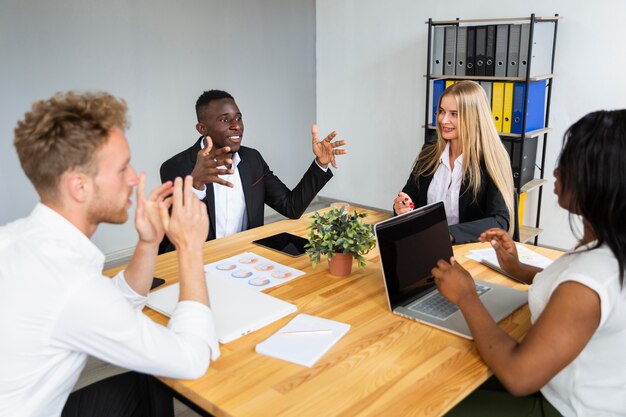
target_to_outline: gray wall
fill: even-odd
[[[415,157],[423,143],[424,106],[427,45],[427,19],[439,20],[529,16],[532,12],[539,16],[553,16],[556,12],[566,18],[559,23],[555,70],[557,76],[554,83],[550,124],[553,130],[548,139],[546,166],[548,183],[544,188],[540,243],[563,248],[571,247],[575,240],[569,228],[567,213],[559,207],[553,192],[553,171],[565,129],[586,113],[600,109],[626,108],[624,69],[626,65],[626,54],[621,44],[626,35],[623,19],[626,14],[626,2],[619,0],[592,2],[584,0],[528,0],[524,1],[464,0],[444,0],[433,2],[406,0],[317,0],[317,115],[320,123],[337,126],[350,141],[350,156],[342,161],[342,175],[336,177],[324,190],[324,195],[390,210],[395,195],[405,184]],[[536,192],[527,199],[527,220],[533,220],[533,200],[538,196]]]
[[[106,90],[127,100],[132,126],[127,133],[132,151],[134,168],[147,171],[150,188],[159,184],[158,169],[163,160],[192,144],[196,138],[194,104],[201,91],[212,88],[225,89],[235,96],[244,116],[246,127],[243,144],[259,148],[274,171],[290,186],[294,186],[312,159],[310,147],[310,124],[315,121],[315,0],[218,1],[214,0],[179,1],[123,0],[102,1],[88,0],[0,0],[0,177],[4,179],[2,203],[0,207],[0,224],[28,215],[38,197],[21,170],[12,143],[15,124],[35,100],[50,97],[54,92],[69,90]],[[122,226],[101,226],[94,237],[95,243],[108,254],[135,246],[136,237],[132,222]]]

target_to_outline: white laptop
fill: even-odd
[[[379,252],[389,308],[395,314],[445,330],[472,340],[471,333],[461,312],[454,304],[449,302],[438,292],[431,271],[439,259],[449,260],[453,254],[443,202],[437,202],[376,224],[374,228]],[[500,321],[527,302],[527,293],[483,281],[475,280],[477,290],[483,303],[495,321]]]
[[[213,275],[207,272],[206,279],[217,336],[220,343],[227,343],[267,325],[298,310],[296,306],[264,293],[253,290],[225,278]],[[151,308],[169,317],[173,313],[179,298],[179,284],[177,283],[153,292],[149,294],[147,305]]]

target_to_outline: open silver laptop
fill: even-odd
[[[431,271],[439,259],[449,260],[453,253],[450,240],[444,206],[441,201],[380,222],[374,226],[381,263],[389,308],[395,314],[445,330],[472,340],[471,333],[463,316],[456,306],[445,299],[437,290]],[[495,321],[500,321],[527,302],[527,293],[515,290],[499,285],[476,280],[476,288],[483,303]]]
[[[206,279],[217,338],[220,343],[227,343],[267,325],[296,311],[298,307],[294,305],[264,293],[247,288],[240,284],[219,276],[213,275],[207,272]],[[171,316],[178,302],[179,296],[179,284],[177,283],[152,292],[148,296],[147,306],[167,316]]]

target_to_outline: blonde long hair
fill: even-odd
[[[441,98],[451,94],[456,100],[458,108],[458,131],[462,154],[462,177],[468,179],[469,187],[475,199],[481,186],[481,161],[484,161],[488,173],[503,197],[509,213],[509,233],[512,233],[514,226],[514,193],[512,172],[509,155],[504,147],[495,127],[487,97],[482,87],[474,81],[462,81],[447,87],[439,99],[437,109],[441,104]],[[430,176],[434,174],[438,167],[441,156],[446,146],[446,140],[442,138],[439,120],[437,120],[437,141],[436,146],[428,147],[417,157],[414,173],[416,180],[420,176]]]

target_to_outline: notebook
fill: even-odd
[[[227,343],[249,333],[259,329],[297,310],[296,306],[264,293],[244,287],[237,283],[206,272],[206,278],[217,337],[221,343]],[[149,294],[147,305],[151,308],[169,317],[173,312],[179,299],[179,283],[160,289]]]
[[[451,245],[444,206],[441,201],[377,223],[374,227],[389,308],[394,314],[439,328],[472,340],[471,333],[463,316],[456,306],[443,298],[437,289],[431,271],[439,259],[449,260],[453,253]],[[495,321],[500,321],[527,302],[527,293],[483,281],[475,280],[477,291],[483,303]]]
[[[268,356],[284,360],[308,367],[312,367],[339,339],[345,335],[350,328],[349,324],[339,322],[306,314],[299,314],[286,325],[268,339],[256,345],[256,352]]]

